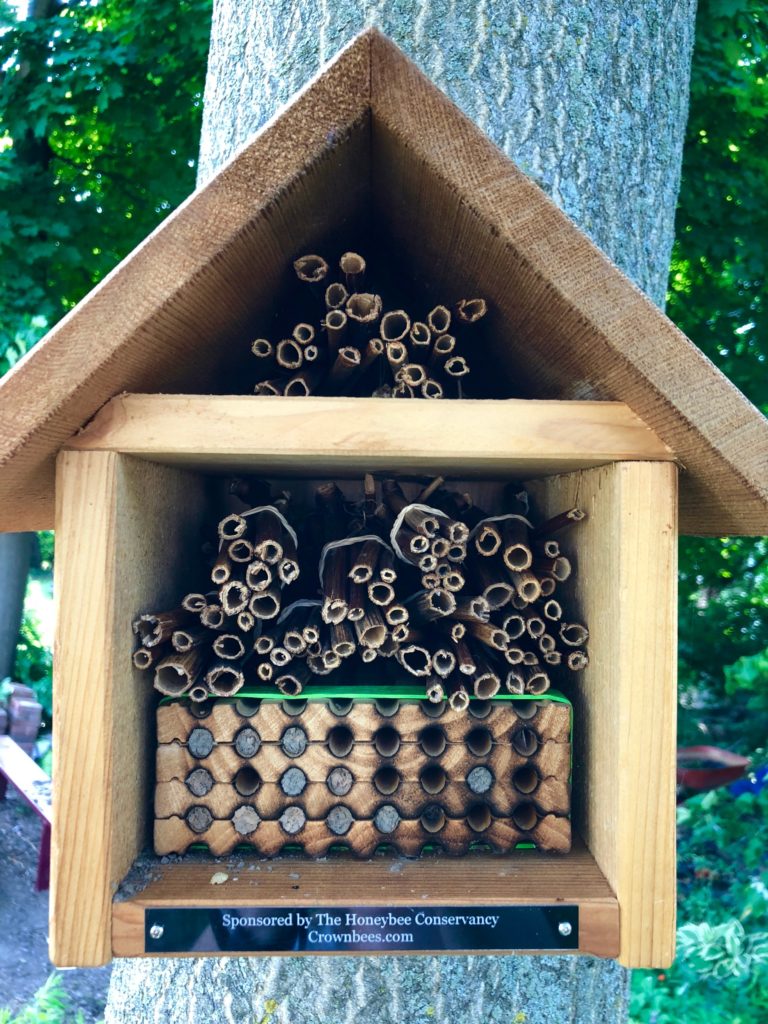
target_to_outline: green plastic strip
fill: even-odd
[[[236,702],[242,699],[255,699],[271,701],[318,701],[330,699],[377,700],[387,700],[391,699],[425,701],[424,687],[408,683],[396,684],[389,682],[380,685],[328,684],[316,685],[295,697],[286,697],[273,686],[253,687],[241,690],[232,697],[214,698],[217,702]],[[551,690],[541,695],[523,694],[498,694],[489,701],[550,700],[570,705],[568,698],[558,691]],[[189,703],[188,698],[182,697],[165,697],[160,701],[161,705],[172,703]],[[478,698],[470,697],[473,702]]]

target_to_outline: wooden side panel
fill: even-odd
[[[576,826],[618,896],[621,912],[621,962],[632,967],[668,966],[674,956],[675,906],[676,589],[676,471],[673,465],[626,463],[570,474],[531,485],[543,512],[552,514],[577,504],[589,517],[573,529],[567,546],[577,552],[574,595],[590,628],[590,663],[572,697],[574,704],[574,809]]]
[[[446,431],[446,405],[432,401],[390,403],[374,398],[124,395],[110,401],[86,429],[70,440],[70,447],[82,450],[112,450],[202,468],[305,473],[309,464],[313,473],[357,474],[375,470],[472,474],[538,474],[557,472],[619,460],[671,460],[674,454],[623,403],[516,400],[467,400],[450,404],[451,431]]]
[[[682,479],[681,531],[685,533],[768,533],[768,422],[639,289],[511,162],[388,40],[378,34],[373,41],[371,60],[371,99],[373,114],[373,194],[381,230],[391,235],[398,257],[416,279],[427,279],[437,295],[458,297],[476,293],[488,298],[492,312],[485,334],[484,360],[476,356],[472,366],[485,362],[492,381],[515,382],[519,393],[539,398],[622,399],[674,450],[688,472]]]
[[[57,629],[54,664],[55,740],[51,913],[51,958],[58,966],[94,966],[110,959],[111,900],[114,891],[148,837],[148,817],[151,812],[151,753],[154,742],[150,688],[130,662],[132,646],[131,622],[137,611],[173,605],[185,580],[186,553],[195,542],[195,523],[204,510],[204,495],[198,480],[183,472],[113,454],[62,453],[57,466],[57,545],[56,572]]]

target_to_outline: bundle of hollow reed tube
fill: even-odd
[[[376,684],[384,698],[393,687],[419,679],[430,702],[447,701],[454,711],[465,711],[471,698],[488,699],[500,692],[539,695],[588,665],[587,628],[572,618],[557,588],[571,576],[571,562],[560,546],[563,534],[584,517],[575,507],[534,526],[519,494],[504,503],[515,510],[492,515],[475,505],[470,495],[446,487],[441,477],[422,487],[365,477],[362,500],[351,500],[334,481],[317,486],[312,509],[295,508],[286,494],[272,502],[266,485],[258,486],[264,504],[224,516],[219,523],[208,579],[198,592],[187,593],[172,611],[141,614],[133,624],[140,646],[133,656],[134,666],[152,671],[155,687],[167,696],[185,696],[194,701],[230,696],[252,686],[272,684],[286,696],[299,696],[318,678],[332,674],[349,685]]]
[[[290,337],[274,340],[259,336],[250,347],[256,362],[255,394],[296,396],[321,395],[372,395],[377,397],[420,398],[462,397],[470,371],[465,341],[488,310],[482,298],[461,299],[451,308],[440,303],[424,313],[421,321],[402,308],[385,309],[382,297],[366,280],[366,261],[361,255],[349,251],[340,258],[337,273],[333,273],[325,259],[317,255],[305,255],[294,262],[295,273],[316,298],[316,316],[293,326]]]

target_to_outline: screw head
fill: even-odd
[[[559,923],[558,927],[558,931],[562,936],[566,937],[572,934],[572,926],[569,922],[565,921]]]
[[[159,924],[153,924],[150,929],[150,935],[152,939],[158,940],[163,936],[164,932],[164,928]]]

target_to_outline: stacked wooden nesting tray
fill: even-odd
[[[157,785],[155,795],[155,853],[183,853],[193,844],[205,844],[214,855],[224,855],[245,844],[264,856],[277,856],[285,846],[300,846],[308,856],[324,856],[331,847],[344,846],[358,856],[370,856],[383,845],[410,857],[437,846],[449,854],[462,855],[479,844],[501,852],[525,845],[552,852],[569,852],[571,840],[570,816],[571,708],[563,699],[542,698],[472,702],[466,715],[417,700],[218,701],[202,708],[182,701],[163,703],[158,709]]]

